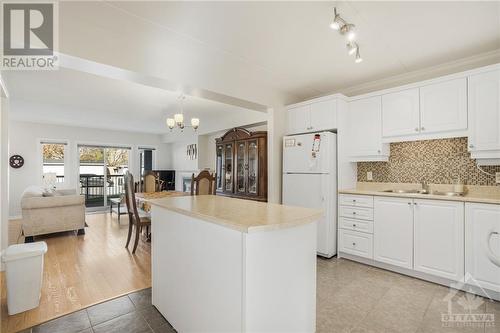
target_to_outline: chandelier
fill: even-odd
[[[176,126],[181,130],[182,132],[185,127],[191,127],[196,131],[199,126],[200,122],[199,118],[191,118],[191,126],[189,126],[185,125],[184,120],[183,105],[184,101],[186,98],[185,96],[181,94],[178,98],[180,105],[180,113],[176,113],[173,118],[168,118],[166,119],[166,123],[171,132]]]

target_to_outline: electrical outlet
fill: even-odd
[[[368,171],[367,174],[367,179],[368,181],[372,181],[373,179],[373,175],[372,171]],[[497,175],[497,183],[498,181],[498,173]]]
[[[500,172],[496,172],[495,175],[497,185],[498,184],[500,184]]]

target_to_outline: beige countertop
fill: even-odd
[[[419,184],[377,183],[358,182],[356,189],[343,189],[338,192],[342,194],[364,195],[379,196],[408,198],[427,199],[451,201],[470,202],[479,203],[500,204],[500,187],[496,186],[465,186],[466,190],[465,195],[461,196],[434,195],[432,194],[406,193],[400,193],[382,192],[386,190],[397,189],[419,189],[421,188]],[[431,189],[439,191],[452,191],[452,185],[431,184]]]
[[[166,198],[146,200],[152,205],[185,215],[220,225],[243,232],[249,233],[249,232],[273,230],[287,228],[317,221],[323,214],[322,210],[317,210],[297,207],[287,206],[277,204],[210,195],[203,195],[199,196],[171,197]]]

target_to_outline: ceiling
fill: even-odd
[[[161,77],[269,105],[278,101],[298,100],[332,92],[340,92],[349,87],[500,49],[500,2],[472,1],[415,2],[405,1],[380,2],[376,1],[308,2],[140,2],[136,1],[102,2],[63,2],[60,6],[60,47],[63,52],[147,74]],[[353,57],[347,55],[344,38],[329,28],[333,6],[337,5],[342,16],[349,21],[355,23],[364,62],[355,65]]]
[[[61,69],[57,71],[6,71],[2,74],[8,87],[11,100],[11,118],[17,120],[89,127],[99,127],[111,129],[163,134],[168,132],[165,122],[166,118],[180,112],[179,94],[161,89],[122,80],[117,80],[67,69]],[[216,119],[222,120],[236,116],[247,122],[239,125],[245,125],[262,121],[267,116],[259,112],[245,109],[204,99],[187,96],[182,104],[187,123],[191,117],[201,118],[202,132],[222,129],[206,125],[214,123]]]
[[[59,4],[59,50],[64,54],[119,68],[148,77],[169,81],[174,85],[185,85],[238,99],[272,107],[334,92],[349,94],[372,82],[380,82],[378,89],[384,88],[382,80],[392,77],[400,78],[401,83],[418,79],[414,74],[432,68],[441,68],[440,75],[456,70],[461,58],[473,59],[462,63],[473,67],[500,61],[500,2],[429,1],[406,1],[272,2],[66,1]],[[22,106],[15,117],[52,119],[85,126],[125,129],[164,133],[163,119],[167,113],[175,112],[178,93],[122,80],[118,80],[68,69],[55,72],[3,72],[13,103]],[[254,111],[191,96],[186,102],[186,113],[206,121],[230,117],[252,119]],[[346,20],[355,24],[364,61],[358,65],[346,51],[345,38],[329,28],[334,5]]]

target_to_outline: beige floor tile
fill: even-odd
[[[500,302],[490,300],[486,300],[488,301],[485,301],[486,309],[485,313],[489,314],[493,314],[494,316],[494,324],[490,325],[489,325],[485,328],[485,332],[488,333],[496,333],[500,332]]]

